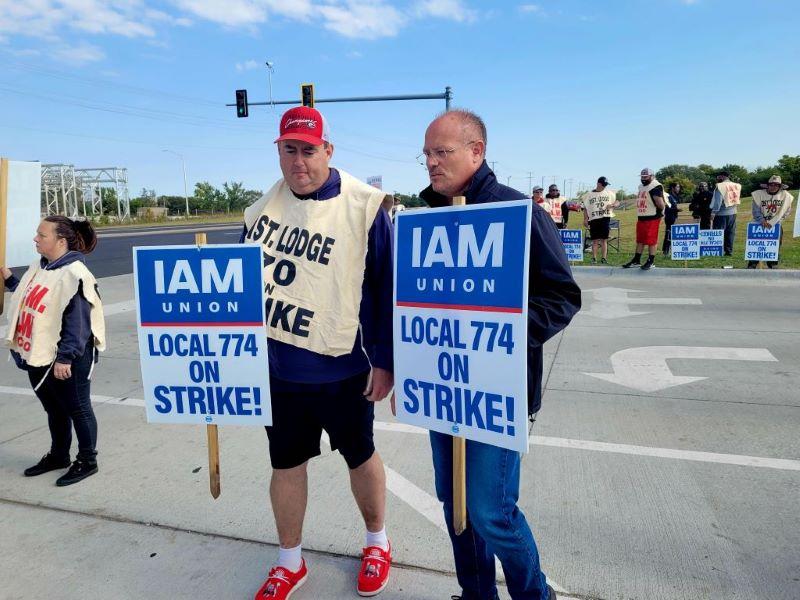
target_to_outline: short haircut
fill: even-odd
[[[465,137],[465,141],[472,141],[479,139],[487,145],[488,139],[486,126],[482,118],[475,113],[467,109],[458,108],[440,113],[437,117],[436,120],[446,116],[455,117],[460,123]]]

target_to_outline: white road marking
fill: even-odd
[[[701,299],[695,298],[632,298],[627,295],[631,293],[642,293],[638,290],[612,287],[582,290],[586,293],[592,294],[593,298],[590,309],[578,312],[579,316],[589,316],[601,319],[610,320],[639,315],[648,314],[653,311],[631,311],[628,305],[702,305]]]
[[[610,358],[614,373],[583,373],[618,385],[645,392],[653,392],[676,386],[707,379],[707,377],[680,376],[673,375],[666,362],[667,359],[726,360],[747,361],[764,361],[775,362],[779,361],[766,348],[689,347],[685,346],[653,346],[628,348],[614,353]]]
[[[774,458],[674,449],[565,438],[532,435],[529,439],[533,445],[650,457],[733,465],[781,470],[800,471],[800,460]],[[429,430],[401,423],[374,421],[374,430],[396,433],[408,433],[427,436]],[[92,403],[144,408],[145,404],[143,399],[128,397],[124,398],[92,394]],[[34,392],[29,388],[6,386],[0,386],[0,394],[35,396]],[[444,521],[438,522],[428,515],[423,515],[437,527],[444,527]],[[405,478],[393,471],[391,477],[400,484]],[[326,435],[323,431],[323,441],[330,445]],[[414,496],[417,492],[410,488],[409,496]],[[387,466],[387,483],[390,476],[390,470]],[[408,481],[410,486],[415,485]]]

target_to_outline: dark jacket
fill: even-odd
[[[540,206],[532,203],[529,270],[528,327],[528,405],[529,415],[537,412],[541,405],[543,366],[543,343],[565,328],[581,307],[581,290],[573,279],[560,236],[551,217]],[[523,194],[498,182],[485,160],[473,177],[465,193],[467,205],[526,198]],[[451,205],[449,199],[436,192],[430,186],[419,194],[432,208]]]
[[[70,364],[83,355],[92,336],[90,316],[91,306],[83,295],[81,286],[66,307],[62,316],[62,326],[57,349],[56,363]],[[55,270],[68,265],[76,261],[84,262],[84,255],[77,251],[70,251],[53,262],[49,262],[43,256],[40,261],[41,267],[46,270]],[[19,284],[19,280],[13,275],[5,281],[5,285],[10,291],[14,291]],[[23,360],[20,355],[12,350],[11,353],[18,367],[27,370],[27,365]]]
[[[678,213],[680,210],[679,205],[682,201],[681,196],[673,193],[669,193],[666,200],[664,212],[665,224],[668,226],[675,223],[677,219]]]
[[[712,192],[708,190],[702,191],[698,189],[698,190],[694,192],[689,208],[692,212],[692,216],[695,218],[707,217],[711,215]]]

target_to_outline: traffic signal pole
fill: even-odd
[[[334,98],[314,99],[313,104],[324,103],[363,102],[397,101],[418,100],[445,100],[445,109],[450,111],[450,105],[452,97],[452,90],[450,86],[446,86],[444,93],[434,94],[404,95],[376,96],[363,96]],[[251,102],[246,104],[246,106],[298,105],[303,104],[302,94],[300,99],[258,102]],[[232,104],[226,104],[227,107],[237,107],[236,103]]]

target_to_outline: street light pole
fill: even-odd
[[[184,186],[184,190],[185,206],[187,218],[189,218],[190,214],[189,204],[188,199],[188,192],[186,170],[184,156],[177,152],[165,149],[164,148],[163,152],[171,153],[179,157],[181,161],[182,165],[183,178]]]

